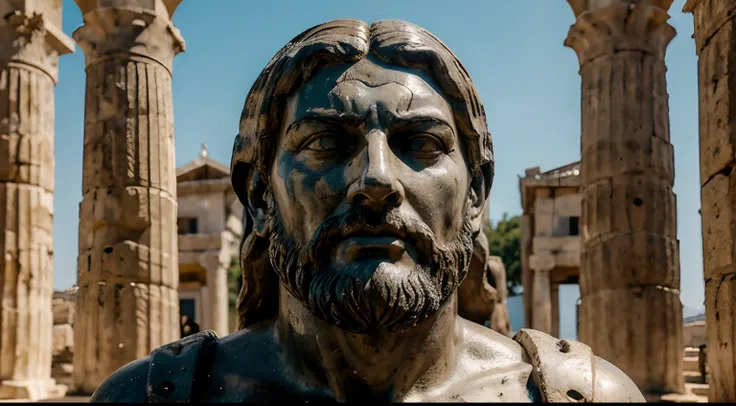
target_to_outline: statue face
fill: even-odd
[[[471,179],[466,161],[465,147],[456,129],[452,108],[429,78],[418,72],[388,65],[370,56],[354,64],[334,66],[323,70],[302,86],[288,101],[270,175],[272,199],[269,218],[271,234],[271,260],[285,287],[320,317],[349,331],[364,332],[381,328],[415,323],[437,311],[466,274],[473,246],[467,210]]]

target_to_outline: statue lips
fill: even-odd
[[[306,250],[307,259],[320,266],[325,266],[334,261],[344,265],[367,259],[383,259],[395,263],[400,262],[412,267],[419,264],[430,265],[436,258],[434,236],[425,224],[412,216],[395,212],[373,213],[357,210],[332,216],[323,222],[322,226],[315,233]]]
[[[352,262],[370,258],[387,258],[394,262],[398,262],[407,248],[406,235],[398,230],[378,229],[366,229],[364,228],[345,234],[343,241],[340,242],[337,248],[338,252],[342,253],[348,261]]]

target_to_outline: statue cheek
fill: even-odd
[[[345,198],[346,184],[341,171],[329,171],[323,174],[325,175],[317,182],[314,193],[317,199],[318,199],[316,203],[324,208],[327,213],[331,213],[336,206]]]
[[[291,203],[292,209],[287,217],[293,222],[294,229],[299,233],[305,243],[309,240],[319,225],[332,213],[342,200],[340,192],[340,182],[330,182],[329,177],[322,174],[310,172],[306,173],[293,170],[285,183],[287,188],[291,191],[288,198]]]
[[[438,236],[448,233],[454,234],[460,230],[467,199],[467,177],[462,176],[462,172],[455,171],[453,167],[439,165],[423,171],[426,175],[425,190],[431,190],[431,196],[425,196],[432,204],[426,209],[430,212],[425,215],[428,224]]]

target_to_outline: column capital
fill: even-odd
[[[74,43],[55,23],[60,24],[60,16],[61,10],[49,9],[34,10],[22,4],[5,15],[0,21],[0,59],[12,63],[18,63],[28,65],[38,69],[50,76],[55,84],[58,80],[58,56],[74,52]]]
[[[550,272],[556,265],[555,258],[553,254],[542,253],[538,254],[534,254],[529,257],[529,266],[535,273],[542,272]]]
[[[729,21],[736,17],[736,0],[703,1],[701,0],[687,0],[682,10],[685,13],[693,13],[694,31],[693,37],[696,43],[696,54],[699,55],[702,50],[716,33],[719,30]]]
[[[136,4],[143,1],[120,0],[115,3],[116,7],[105,7],[111,0],[99,0],[95,1],[75,0],[83,13],[84,24],[73,32],[73,37],[86,54],[86,67],[101,60],[116,56],[147,58],[158,62],[171,72],[174,56],[186,49],[185,42],[179,31],[170,20],[174,10],[180,1],[172,1],[156,0],[152,2],[153,7],[142,7]],[[104,3],[99,8],[89,3]],[[122,8],[116,3],[123,3]]]
[[[563,44],[573,49],[577,54],[581,65],[600,56],[612,54],[622,51],[636,51],[651,54],[663,60],[667,46],[677,33],[667,21],[670,17],[667,11],[673,0],[646,0],[635,3],[623,0],[606,0],[592,3],[588,0],[568,0],[577,20],[571,27]]]

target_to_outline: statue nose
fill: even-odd
[[[375,131],[368,134],[368,139],[365,165],[360,179],[351,186],[348,195],[350,205],[363,205],[378,210],[399,206],[403,201],[403,188],[396,178],[392,168],[392,152],[387,142],[385,134],[379,131]]]

